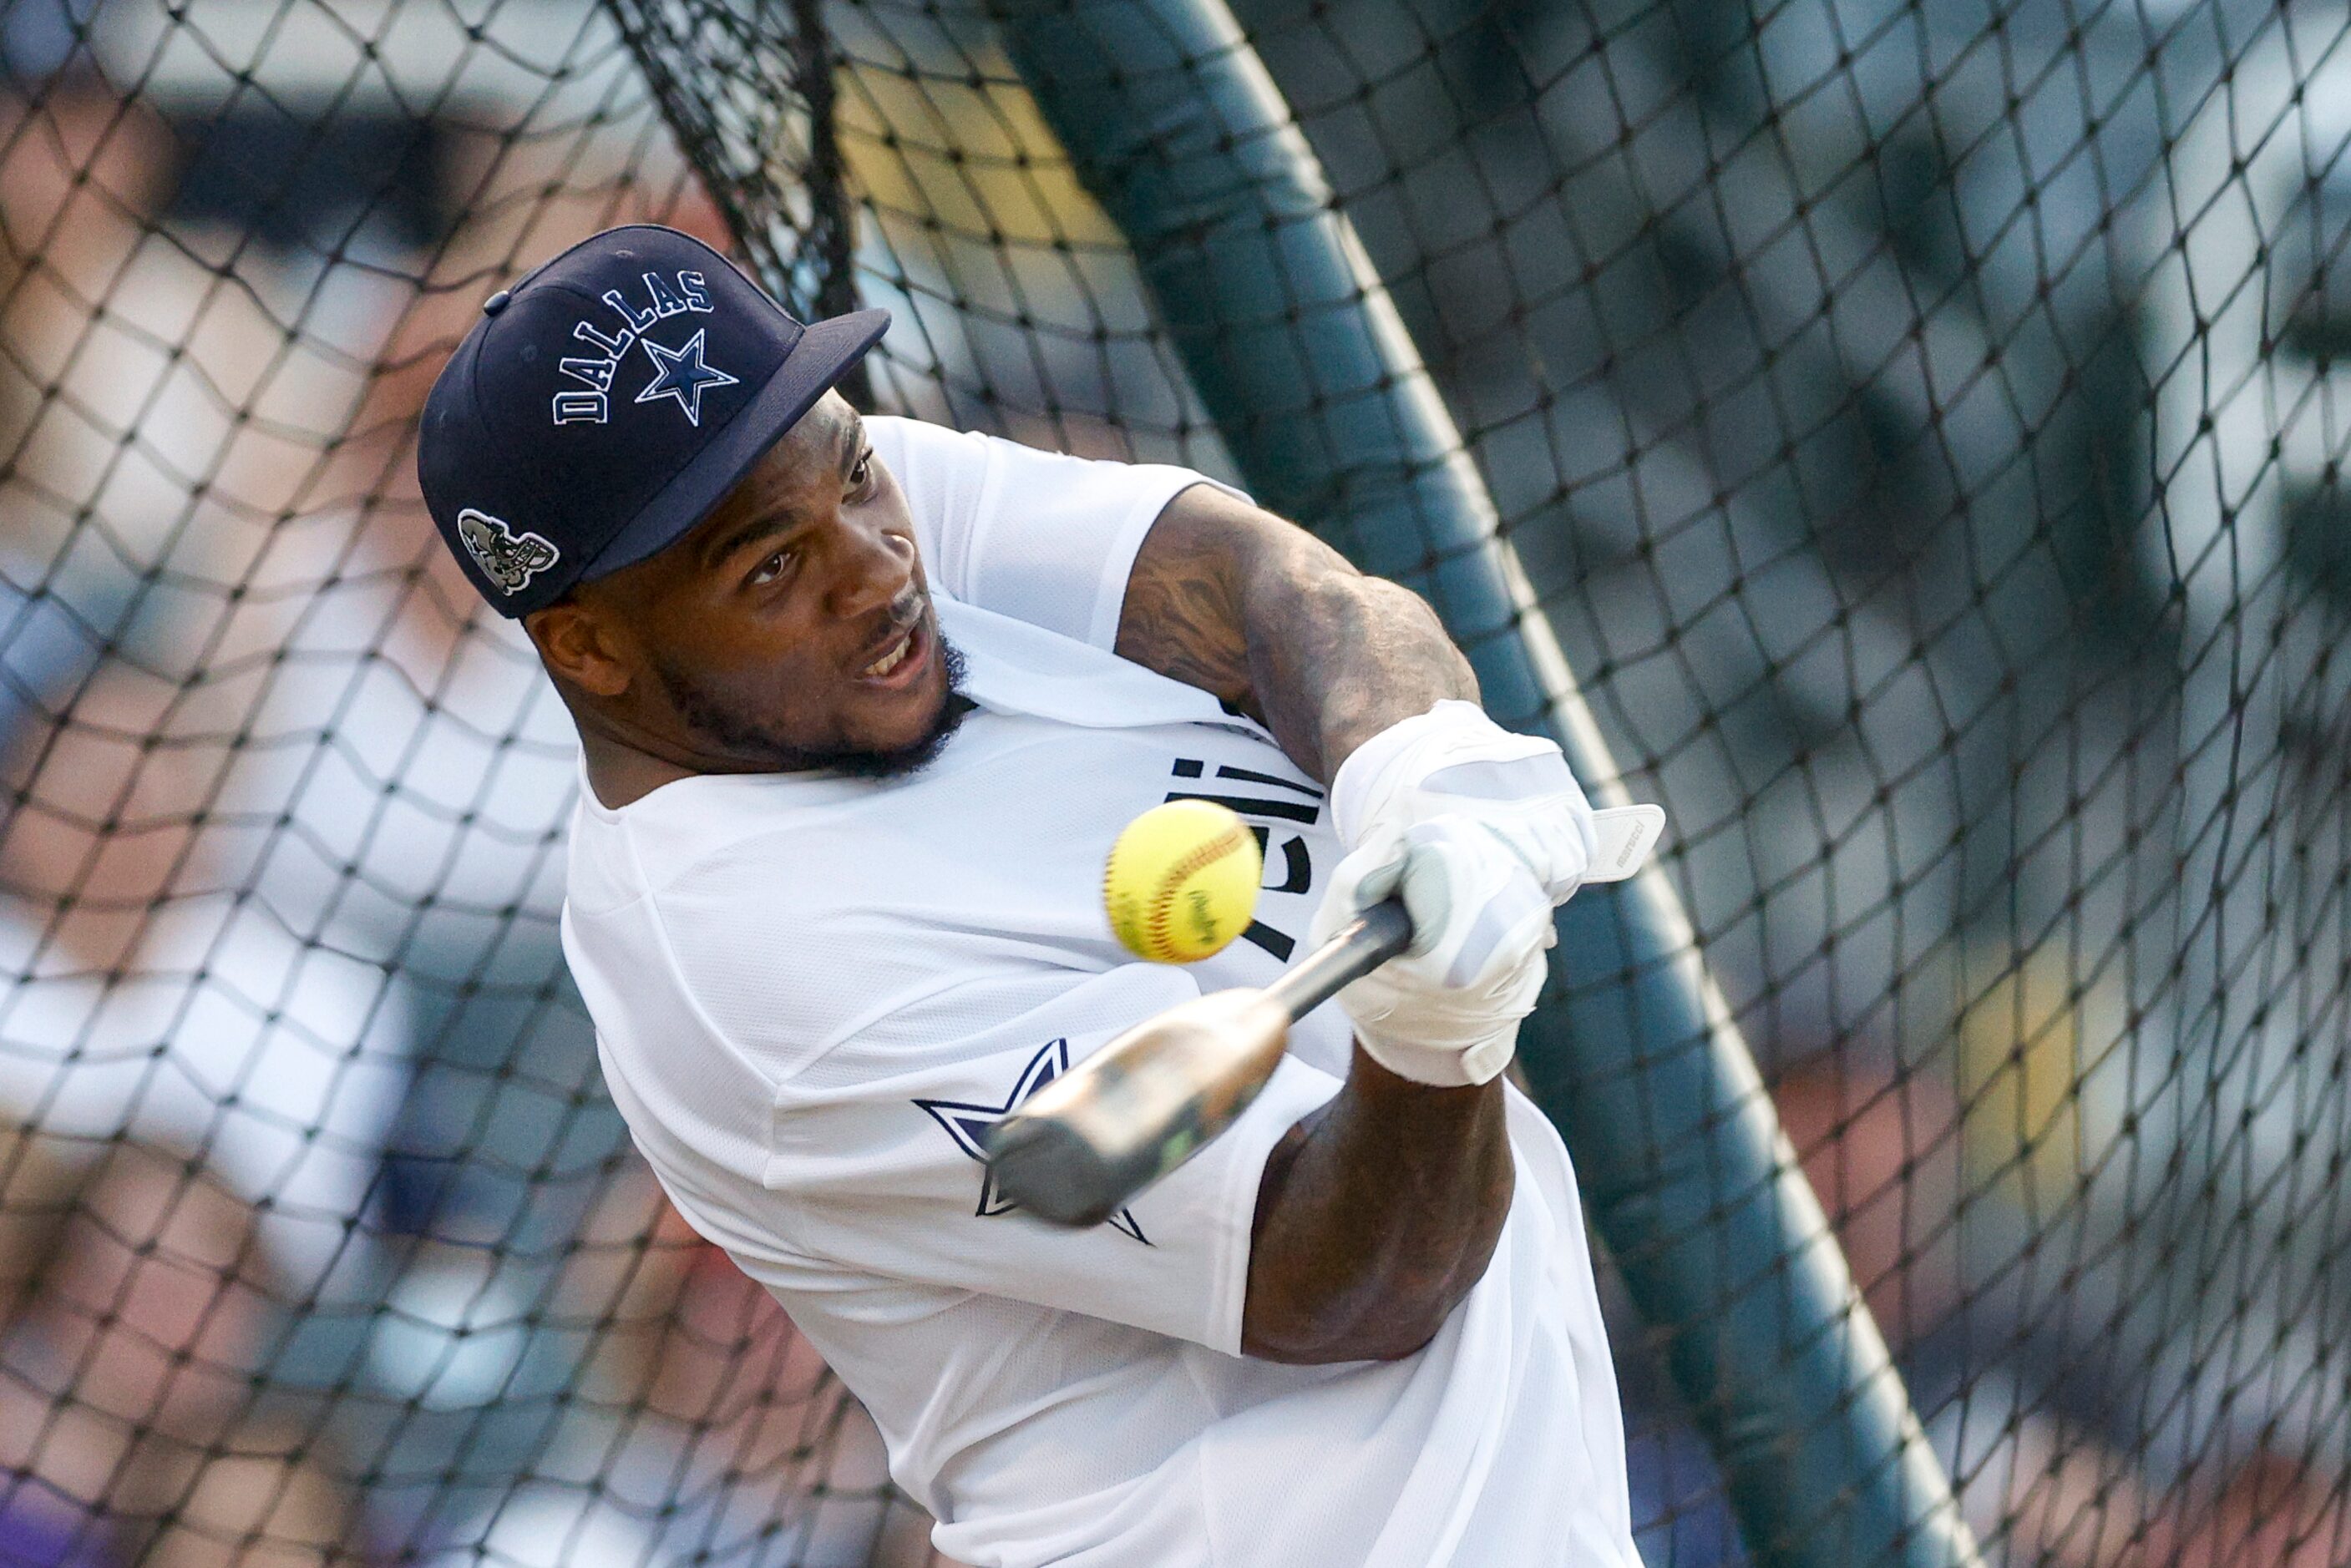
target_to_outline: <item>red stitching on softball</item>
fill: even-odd
[[[1236,850],[1249,835],[1244,827],[1228,826],[1214,839],[1186,854],[1164,873],[1148,901],[1145,920],[1146,935],[1155,953],[1173,953],[1168,942],[1172,901],[1182,882],[1191,875]]]

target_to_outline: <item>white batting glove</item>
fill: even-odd
[[[1343,989],[1336,998],[1354,1025],[1355,1036],[1374,1060],[1401,1076],[1426,1085],[1454,1086],[1486,1083],[1502,1072],[1513,1054],[1519,1023],[1532,1009],[1546,971],[1542,953],[1555,940],[1551,900],[1510,846],[1479,822],[1458,817],[1435,817],[1357,849],[1340,861],[1311,925],[1310,945],[1322,944],[1363,909],[1398,891],[1414,921],[1415,940],[1406,952]]]
[[[1554,742],[1505,731],[1471,702],[1447,700],[1374,736],[1345,760],[1332,784],[1333,821],[1343,846],[1353,850],[1442,816],[1466,816],[1479,823],[1517,854],[1556,906],[1573,895],[1589,869],[1597,844],[1591,805]]]

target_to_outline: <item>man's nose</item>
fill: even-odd
[[[836,566],[830,608],[833,614],[846,618],[860,615],[893,602],[911,585],[915,552],[912,540],[890,530],[843,519],[836,543]]]

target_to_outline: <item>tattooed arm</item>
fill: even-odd
[[[1300,1363],[1403,1357],[1424,1346],[1485,1272],[1509,1210],[1515,1180],[1499,1080],[1476,1087],[1430,1087],[1391,1074],[1357,1048],[1343,1091],[1292,1128],[1270,1155],[1258,1195],[1243,1324],[1243,1351],[1266,1359]],[[1212,487],[1199,484],[1174,500],[1147,535],[1130,577],[1116,647],[1121,656],[1212,693],[1265,723],[1300,767],[1326,783],[1358,744],[1446,698],[1477,699],[1475,678],[1427,606],[1406,588],[1363,575],[1308,533]]]
[[[1207,484],[1181,493],[1152,525],[1131,572],[1116,645],[1120,656],[1207,691],[1267,725],[1297,765],[1326,784],[1354,747],[1386,727],[1448,698],[1479,699],[1475,677],[1427,605],[1407,588],[1364,575],[1306,531]]]

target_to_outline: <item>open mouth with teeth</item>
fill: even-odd
[[[894,685],[915,675],[926,651],[928,640],[922,621],[918,619],[910,625],[873,659],[859,671],[862,680]]]

